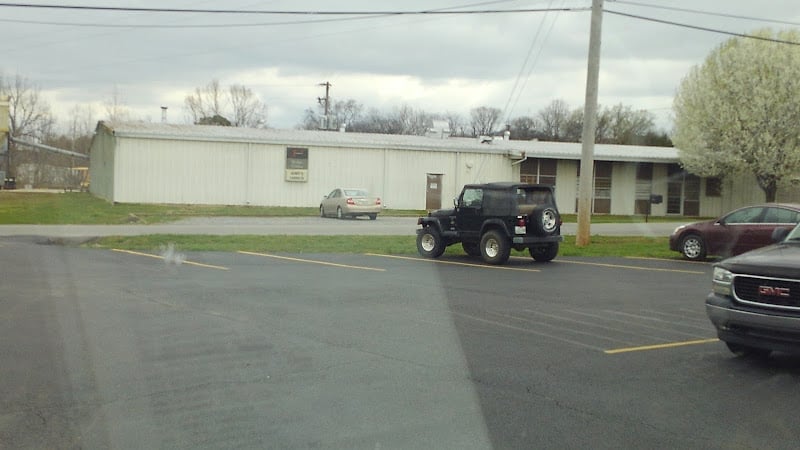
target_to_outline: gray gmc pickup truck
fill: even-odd
[[[772,234],[775,244],[726,259],[714,265],[712,291],[706,298],[707,315],[716,328],[720,340],[724,341],[732,352],[741,356],[767,356],[773,351],[800,353],[800,224],[792,230],[778,229]]]

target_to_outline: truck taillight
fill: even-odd
[[[375,204],[377,205],[381,205],[381,200],[380,198],[376,198],[376,200]]]
[[[351,198],[347,198],[346,200],[346,204],[351,205],[355,205],[355,201]]]
[[[515,226],[515,234],[522,235],[528,234],[527,233],[526,220],[525,216],[517,216],[517,218]]]

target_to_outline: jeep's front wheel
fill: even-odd
[[[503,264],[509,259],[510,253],[510,245],[507,237],[496,230],[488,230],[482,237],[480,244],[481,255],[486,263],[497,265]]]
[[[445,250],[445,246],[440,235],[436,229],[429,227],[424,227],[422,231],[418,232],[416,241],[419,254],[422,256],[430,258],[437,258],[443,254]]]
[[[559,249],[559,243],[552,243],[545,246],[538,246],[529,248],[529,252],[531,256],[535,261],[540,262],[548,262],[556,257]]]

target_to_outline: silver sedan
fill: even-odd
[[[347,217],[367,216],[372,220],[377,219],[377,214],[381,211],[382,205],[380,197],[372,196],[367,190],[358,188],[336,188],[323,198],[320,204],[320,217],[334,216],[340,219]]]

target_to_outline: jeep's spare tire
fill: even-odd
[[[560,218],[558,213],[555,208],[548,206],[540,206],[535,208],[533,212],[531,221],[537,234],[542,235],[553,235],[558,229]]]

